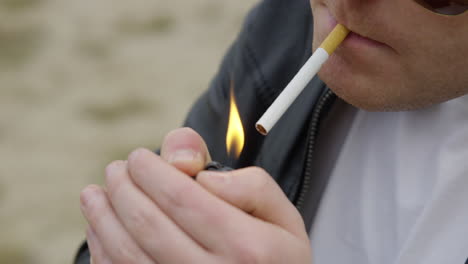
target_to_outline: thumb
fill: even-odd
[[[207,163],[211,161],[207,146],[201,136],[191,128],[179,128],[168,133],[163,141],[161,152],[161,157],[166,161],[183,172],[190,176],[194,176],[203,169]]]
[[[227,172],[203,171],[197,175],[197,181],[209,191],[223,200],[253,216],[262,220],[281,227],[298,237],[308,239],[303,220],[300,214],[292,203],[288,199],[281,189],[269,174],[259,167],[250,167],[243,169]]]

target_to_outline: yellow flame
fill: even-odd
[[[230,98],[230,108],[228,128],[226,138],[226,145],[228,154],[230,155],[234,154],[237,159],[243,150],[245,139],[243,127],[234,96],[233,88],[231,85]]]

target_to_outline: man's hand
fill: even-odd
[[[165,139],[160,157],[145,149],[138,149],[130,154],[127,161],[115,161],[106,168],[106,190],[97,186],[89,186],[82,191],[81,198],[82,210],[89,224],[87,235],[90,249],[94,264],[145,263],[169,264],[180,263],[201,263],[205,264],[232,263],[284,263],[311,264],[310,247],[308,238],[301,216],[268,174],[260,168],[249,168],[228,172],[213,172],[201,171],[210,158],[206,146],[200,136],[192,130],[184,128],[173,131]],[[189,177],[198,174],[196,181]]]

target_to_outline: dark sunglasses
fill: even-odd
[[[436,13],[448,15],[458,15],[463,13],[467,11],[468,9],[468,0],[414,0],[418,3]]]

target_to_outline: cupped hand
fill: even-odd
[[[106,189],[91,184],[81,192],[81,206],[83,213],[89,224],[87,234],[88,242],[94,264],[145,263],[170,264],[175,263],[266,263],[270,264],[281,263],[310,264],[311,260],[309,241],[301,216],[269,175],[263,169],[252,167],[229,172],[214,172],[202,171],[205,165],[210,159],[206,146],[200,136],[190,129],[184,128],[169,133],[164,142],[160,157],[147,149],[137,149],[130,154],[127,161],[115,161],[106,167]],[[199,176],[194,180],[187,176]]]

